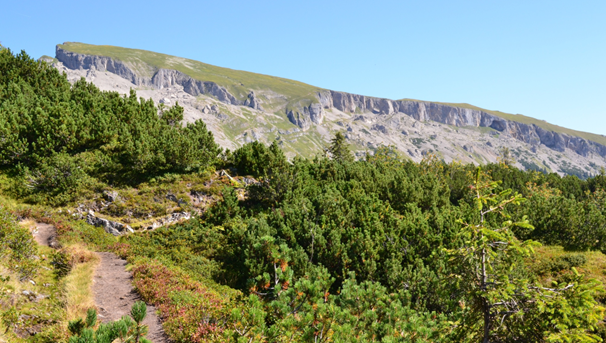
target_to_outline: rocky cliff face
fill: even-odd
[[[341,92],[331,91],[327,92],[318,92],[317,98],[323,108],[335,108],[343,112],[371,112],[375,114],[386,115],[397,113],[404,113],[420,121],[433,121],[459,127],[469,126],[476,127],[489,127],[530,145],[538,145],[542,144],[551,149],[558,151],[569,149],[583,156],[587,156],[592,152],[604,157],[606,156],[606,146],[578,137],[546,130],[533,124],[526,124],[507,120],[483,111],[457,107],[436,103],[404,100],[396,101]],[[303,127],[297,123],[305,122],[306,118],[297,118],[296,124]]]
[[[136,85],[149,85],[151,82],[137,75],[124,63],[118,60],[103,56],[95,56],[78,54],[61,49],[57,45],[56,52],[56,58],[68,68],[73,69],[94,69],[104,71],[106,70],[122,77],[130,81]]]
[[[254,96],[254,92],[251,92],[246,100],[242,101],[237,100],[227,89],[212,82],[196,80],[181,72],[176,70],[161,69],[157,70],[151,78],[143,77],[138,75],[126,64],[118,60],[103,56],[96,56],[79,54],[64,50],[57,46],[56,49],[56,58],[68,68],[73,69],[95,69],[101,71],[108,71],[128,80],[134,84],[140,86],[149,86],[159,89],[167,88],[175,85],[179,85],[183,87],[184,91],[194,96],[202,94],[212,96],[226,104],[246,106],[257,109],[261,108],[259,102]]]
[[[578,137],[546,130],[533,124],[527,124],[511,121],[480,110],[458,107],[437,103],[402,100],[391,100],[328,90],[324,90],[317,93],[311,104],[309,100],[286,104],[282,109],[289,121],[304,130],[308,130],[314,125],[322,125],[327,112],[334,109],[344,113],[371,113],[379,117],[402,113],[421,122],[435,122],[460,127],[487,127],[534,147],[542,145],[554,151],[564,152],[567,148],[585,157],[593,153],[606,158],[606,146]],[[251,89],[246,99],[240,101],[225,88],[213,82],[196,80],[177,70],[161,69],[152,71],[153,77],[146,77],[139,75],[125,63],[108,57],[78,54],[64,50],[57,46],[56,58],[70,69],[92,69],[111,72],[137,85],[150,86],[156,89],[163,89],[178,85],[183,87],[183,91],[193,96],[204,95],[211,96],[223,103],[231,105],[244,106],[263,111],[262,103]]]

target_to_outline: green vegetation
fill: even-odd
[[[150,177],[172,171],[179,172],[205,169],[216,159],[220,151],[211,134],[201,120],[183,127],[177,124],[183,117],[183,109],[177,106],[163,111],[160,116],[152,101],[137,99],[133,90],[128,97],[122,97],[114,92],[101,92],[93,85],[80,80],[71,87],[68,81],[55,69],[31,59],[24,53],[17,55],[6,53],[0,56],[0,138],[0,165],[17,166],[12,170],[19,175],[19,181],[15,186],[14,192],[27,197],[34,202],[47,202],[54,205],[65,204],[79,196],[78,191],[86,192],[102,186],[99,182],[137,183]]]
[[[70,316],[82,313],[82,306],[91,305],[90,290],[81,285],[92,283],[92,272],[86,272],[92,262],[93,254],[81,245],[76,246],[68,245],[68,240],[61,240],[64,247],[57,250],[44,246],[39,246],[34,242],[31,231],[35,224],[33,220],[17,223],[16,216],[32,218],[40,222],[51,221],[49,217],[51,210],[40,208],[36,210],[26,205],[12,206],[11,202],[0,197],[0,234],[3,244],[0,249],[0,340],[10,342],[66,342],[68,334],[65,325]],[[97,234],[99,238],[98,242],[113,240],[102,231],[86,229],[89,236]],[[56,222],[62,234],[72,230],[72,226],[62,225],[58,217]]]
[[[127,343],[152,343],[145,336],[148,330],[146,325],[143,325],[142,322],[146,316],[147,312],[147,308],[144,302],[138,301],[131,307],[130,317],[126,316],[117,321],[104,324],[97,325],[97,313],[93,308],[89,309],[85,319],[80,318],[69,322],[68,326],[71,336],[68,343],[110,343],[114,342]]]
[[[345,140],[345,136],[339,131],[332,140],[330,146],[326,149],[332,159],[336,161],[343,162],[350,162],[354,161],[354,157],[349,149]]]
[[[329,341],[351,341],[350,335],[361,341],[387,341],[393,331],[406,341],[477,341],[483,337],[481,305],[485,299],[495,305],[498,299],[518,304],[515,311],[503,318],[497,306],[488,313],[491,339],[515,338],[524,341],[571,340],[590,341],[604,329],[598,325],[603,314],[600,283],[577,272],[572,268],[603,278],[603,265],[587,263],[598,253],[579,252],[564,258],[554,258],[552,266],[536,267],[536,261],[552,261],[532,254],[530,239],[578,250],[602,250],[604,211],[604,177],[582,181],[577,178],[520,171],[501,164],[487,166],[480,182],[474,180],[475,168],[428,159],[421,163],[403,162],[386,150],[366,161],[352,162],[322,159],[285,161],[282,156],[255,142],[234,153],[234,163],[242,175],[252,174],[264,181],[248,188],[250,196],[242,201],[232,188],[223,188],[223,200],[199,218],[184,224],[123,238],[115,250],[135,264],[135,283],[146,300],[158,306],[166,320],[165,328],[179,341],[197,342],[231,340],[275,341],[287,336],[303,342],[322,334]],[[491,251],[491,289],[476,288],[469,259],[465,255],[471,243]],[[475,189],[488,195],[478,213]],[[546,279],[544,270],[559,272],[565,269],[571,272]],[[520,194],[510,200],[507,189],[513,186]],[[490,202],[491,194],[499,194],[501,201]],[[208,315],[203,321],[199,316],[199,307]],[[477,222],[483,222],[483,231],[477,232]],[[374,299],[369,304],[353,299]],[[527,217],[536,225],[535,229],[526,222]],[[492,240],[482,239],[481,232]]]
[[[604,297],[606,234],[606,176],[600,175],[584,180],[511,168],[507,150],[499,163],[478,167],[444,162],[429,153],[421,163],[403,159],[390,147],[380,147],[364,160],[354,161],[342,135],[334,136],[326,156],[288,161],[278,144],[249,143],[232,152],[221,152],[201,121],[181,128],[182,108],[158,109],[152,103],[101,91],[82,81],[70,86],[62,75],[22,54],[16,56],[9,52],[0,54],[0,135],[1,153],[0,186],[4,196],[0,208],[0,314],[6,339],[19,342],[77,342],[142,341],[144,305],[133,307],[130,318],[97,327],[86,278],[94,261],[90,251],[112,251],[129,260],[134,285],[143,300],[159,309],[165,331],[174,342],[598,342],[605,338]],[[198,211],[192,220],[153,230],[143,230],[117,238],[85,223],[79,213],[81,203],[120,220],[141,220],[175,211]],[[17,217],[55,225],[61,250],[35,246],[28,230],[16,223]],[[49,283],[54,295],[39,302],[17,294],[29,281],[32,276],[41,293]],[[192,207],[194,193],[213,200],[203,207]],[[35,334],[23,333],[34,327],[41,329]],[[111,190],[113,200],[102,200]]]

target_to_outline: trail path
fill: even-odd
[[[36,223],[36,229],[33,234],[34,238],[39,245],[49,246],[54,248],[57,243],[56,240],[56,228],[52,225],[44,223]]]
[[[127,262],[111,253],[103,252],[98,253],[101,260],[94,277],[93,290],[95,297],[95,302],[99,310],[99,319],[103,322],[115,321],[125,315],[129,315],[131,307],[140,297],[133,288],[132,283],[132,274],[125,269]],[[162,328],[160,318],[156,315],[154,306],[148,305],[147,310],[147,315],[143,323],[149,327],[149,331],[147,338],[154,343],[166,343],[170,342],[166,336]]]
[[[127,262],[111,253],[103,252],[97,253],[101,260],[99,265],[95,272],[93,283],[93,291],[95,298],[95,303],[98,308],[98,317],[101,322],[106,322],[118,320],[125,315],[129,315],[132,306],[140,297],[133,288],[132,283],[132,274],[125,269]],[[161,321],[157,315],[153,306],[148,305],[147,310],[147,315],[143,323],[149,327],[149,331],[147,338],[154,343],[169,343],[170,341],[163,331]],[[56,237],[56,229],[53,225],[36,222],[36,229],[33,233],[34,238],[38,244],[55,248],[59,247]]]

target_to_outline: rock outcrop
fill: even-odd
[[[307,106],[303,106],[299,104],[296,105],[292,108],[287,108],[286,113],[288,118],[290,122],[300,127],[301,129],[306,130],[310,128],[312,123],[321,125],[324,118],[324,112],[321,103],[313,103]]]
[[[257,110],[263,110],[261,106],[260,102],[255,96],[255,95],[254,91],[250,91],[250,92],[247,99],[244,102],[244,106],[247,106]]]
[[[150,225],[146,227],[146,230],[153,230],[157,228],[170,225],[181,221],[188,220],[191,218],[191,214],[188,212],[175,212],[165,217],[161,218],[154,222]]]
[[[122,61],[113,59],[105,56],[98,56],[79,54],[62,49],[58,45],[56,48],[56,58],[68,68],[73,69],[95,69],[101,71],[107,71],[120,76],[136,85],[150,85],[152,81],[138,75]]]
[[[105,231],[115,236],[123,235],[125,234],[134,232],[134,230],[128,225],[117,222],[112,221],[102,218],[95,216],[93,212],[89,210],[88,216],[87,214],[86,222],[91,225],[99,227],[103,227]]]

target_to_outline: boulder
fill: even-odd
[[[104,191],[103,194],[104,194],[104,198],[111,203],[116,202],[114,201],[118,200],[118,192],[114,191]]]

